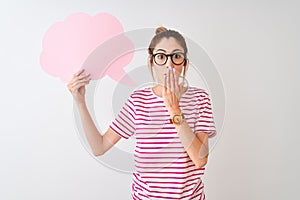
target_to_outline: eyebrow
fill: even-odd
[[[182,52],[182,50],[180,49],[176,49],[171,52],[174,52],[178,51]],[[159,49],[156,51],[161,51],[165,52],[167,51],[163,49]]]

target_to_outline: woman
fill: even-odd
[[[84,100],[85,85],[89,83],[89,75],[81,71],[76,73],[68,86],[78,106],[84,130],[95,157],[102,155],[122,138],[129,139],[134,133],[136,136],[136,145],[134,157],[136,168],[133,173],[131,199],[205,199],[204,186],[201,178],[204,174],[205,166],[208,160],[208,138],[215,136],[216,132],[209,95],[205,90],[193,86],[186,87],[178,81],[181,74],[186,77],[188,62],[187,55],[188,51],[185,40],[181,34],[176,31],[167,29],[163,27],[158,27],[148,49],[149,56],[147,61],[153,78],[153,68],[157,76],[158,84],[154,86],[136,90],[130,95],[122,109],[106,131],[103,136],[99,133],[90,116]]]

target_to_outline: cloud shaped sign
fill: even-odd
[[[40,56],[40,63],[43,70],[51,76],[58,77],[66,84],[72,77],[74,73],[83,68],[86,69],[86,72],[91,74],[91,79],[94,80],[100,79],[107,75],[117,81],[122,81],[123,84],[128,85],[135,85],[135,83],[126,73],[124,69],[132,60],[134,53],[134,43],[125,35],[121,23],[113,16],[107,13],[100,13],[94,16],[83,13],[76,13],[69,16],[64,21],[55,23],[49,28],[44,36],[42,43],[42,52]]]

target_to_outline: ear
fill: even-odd
[[[152,68],[153,58],[150,54],[148,57],[148,63]]]
[[[189,59],[186,58],[184,64],[185,67],[187,67],[189,63]]]

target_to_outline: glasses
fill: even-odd
[[[168,59],[168,57],[171,57],[171,61],[176,65],[178,65],[182,64],[185,60],[186,58],[184,53],[178,52],[179,53],[168,54],[160,53],[152,54],[152,55],[154,58],[154,62],[158,65],[162,65],[166,64],[166,63]]]

